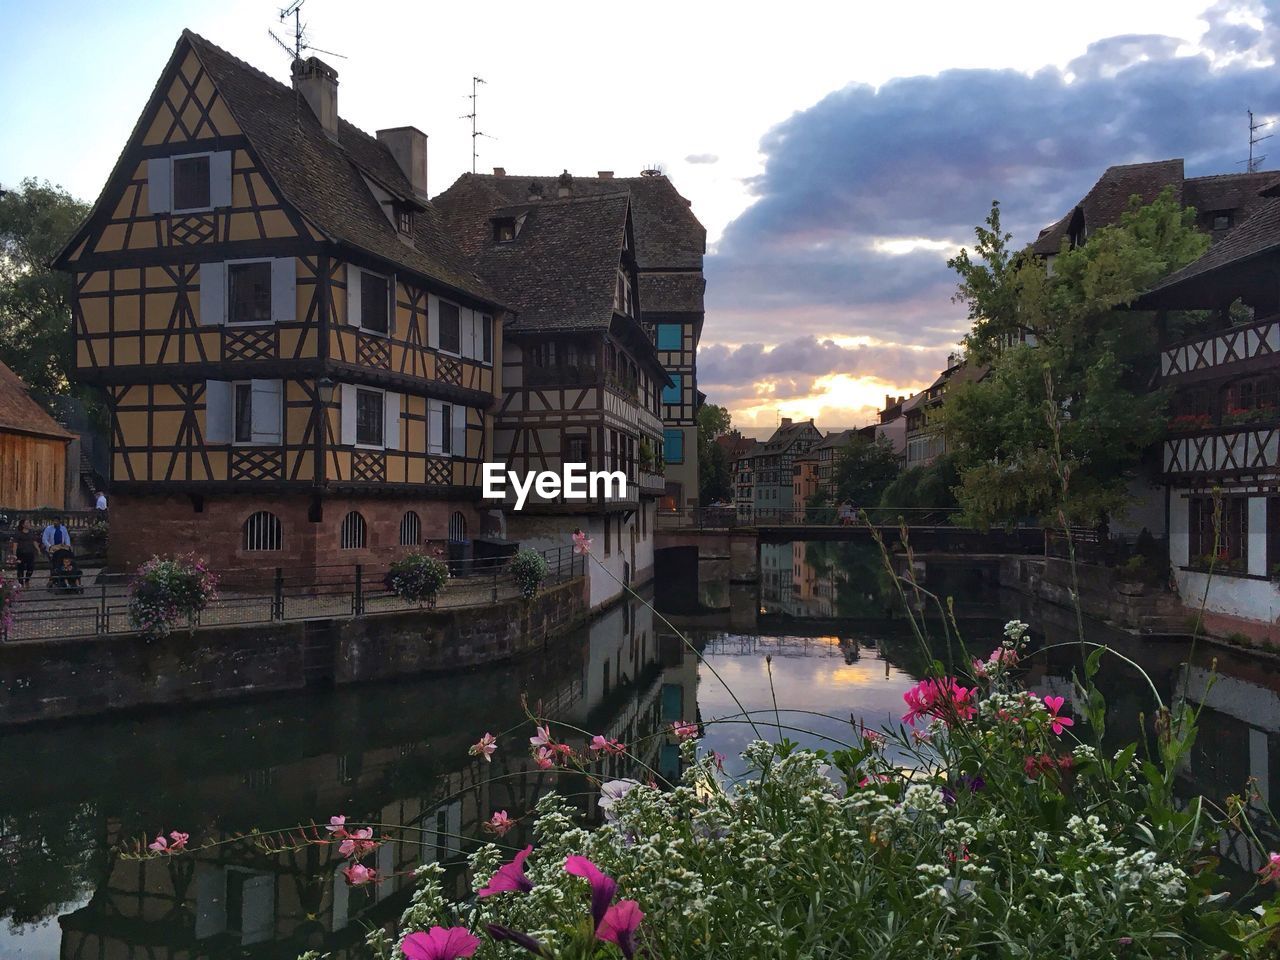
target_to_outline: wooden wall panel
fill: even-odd
[[[60,510],[65,507],[66,451],[68,441],[0,431],[0,508],[27,510],[49,507]]]

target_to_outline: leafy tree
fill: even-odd
[[[71,276],[51,269],[51,262],[90,209],[61,188],[28,177],[16,190],[6,190],[0,197],[0,359],[12,368],[38,395],[64,395],[72,392]]]
[[[956,508],[958,504],[954,491],[961,481],[953,454],[943,454],[927,465],[914,467],[904,471],[885,487],[880,500],[879,520],[893,522],[899,513],[910,520],[918,520],[925,515],[920,511],[937,510],[934,520],[943,521],[947,511]]]
[[[803,505],[805,522],[819,524],[834,524],[837,517],[837,510],[831,503],[825,491],[820,488],[808,497]]]
[[[899,461],[891,441],[880,435],[873,442],[855,433],[836,456],[833,474],[836,501],[843,503],[847,501],[857,507],[873,506],[879,502],[882,491],[899,473]]]
[[[731,501],[733,496],[732,475],[732,466],[723,447],[715,442],[717,438],[729,432],[732,424],[730,415],[725,407],[714,404],[705,404],[699,409],[697,417],[698,423],[697,441],[699,465],[699,502],[704,505],[720,501]]]
[[[1163,276],[1199,257],[1210,241],[1195,228],[1195,210],[1180,207],[1169,189],[1145,207],[1135,197],[1118,224],[1101,228],[1073,250],[1064,243],[1049,272],[1042,260],[1024,252],[1009,254],[1009,235],[1000,231],[998,205],[977,232],[976,261],[965,251],[949,262],[961,277],[957,297],[968,305],[974,326],[966,341],[972,362],[989,362],[992,370],[984,380],[958,385],[949,391],[941,415],[950,448],[956,450],[960,479],[956,493],[966,521],[985,526],[1027,516],[1053,520],[1060,507],[1072,521],[1091,523],[1127,505],[1127,491],[1145,450],[1163,434],[1165,395],[1149,389],[1157,351],[1157,331],[1151,313],[1123,309]]]

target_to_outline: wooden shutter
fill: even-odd
[[[466,407],[455,403],[452,407],[452,455],[456,457],[466,457]]]
[[[428,453],[440,455],[443,451],[442,434],[442,402],[437,400],[428,400]]]
[[[226,264],[222,262],[200,264],[199,276],[200,300],[199,325],[217,325],[225,323],[227,318],[227,271]]]
[[[361,319],[361,270],[353,265],[348,264],[346,270],[347,294],[347,323],[359,328]]]
[[[232,401],[232,386],[230,382],[210,380],[206,381],[205,400],[205,444],[214,444],[229,443],[231,439]]]
[[[400,434],[401,398],[399,394],[388,391],[384,395],[384,448],[391,450],[400,450]]]
[[[147,169],[148,173],[148,201],[150,213],[154,214],[171,212],[172,206],[171,174],[172,168],[171,158],[166,157],[148,159]]]
[[[273,323],[292,322],[296,319],[296,261],[294,257],[273,259],[271,266],[271,311]]]
[[[433,295],[428,295],[427,342],[427,346],[432,349],[438,349],[439,345],[439,299]]]
[[[283,382],[279,380],[265,380],[253,379],[251,383],[251,440],[255,443],[279,444],[281,442],[283,399]]]
[[[209,163],[210,175],[210,205],[215,208],[232,206],[232,151],[220,151],[211,154]]]
[[[354,445],[356,441],[356,385],[343,383],[341,387],[341,444],[346,445]]]

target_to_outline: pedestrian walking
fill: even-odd
[[[20,519],[13,539],[16,561],[16,578],[23,588],[29,587],[35,565],[38,539],[35,531],[30,528],[26,519]]]

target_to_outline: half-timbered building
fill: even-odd
[[[1203,257],[1167,278],[1139,301],[1139,307],[1161,310],[1160,383],[1171,391],[1170,418],[1161,453],[1171,568],[1185,603],[1197,607],[1203,597],[1210,614],[1273,625],[1280,613],[1280,337],[1280,198],[1280,189],[1264,190],[1265,206],[1213,246]]]
[[[661,171],[647,170],[637,177],[615,177],[611,171],[599,171],[596,177],[570,175],[567,171],[557,176],[530,176],[510,174],[498,167],[492,175],[464,174],[444,196],[497,196],[514,209],[529,203],[531,198],[558,199],[624,192],[630,197],[635,237],[635,250],[641,323],[649,332],[671,381],[660,394],[665,485],[662,508],[673,510],[698,506],[697,412],[699,405],[696,356],[703,326],[705,281],[703,273],[706,233],[687,201]]]
[[[532,494],[521,510],[508,509],[508,535],[529,543],[565,543],[574,528],[586,530],[595,542],[594,553],[609,573],[592,566],[591,602],[594,607],[619,595],[622,582],[644,582],[652,576],[654,525],[658,498],[663,495],[661,393],[670,382],[640,317],[641,289],[638,279],[632,206],[628,192],[525,199],[515,206],[480,181],[470,181],[464,189],[451,190],[435,200],[478,272],[516,312],[504,331],[502,399],[495,418],[495,450],[511,471],[522,476],[541,471],[562,472],[566,464],[584,464],[587,471],[622,471],[627,479],[625,496],[601,496],[575,501]],[[515,498],[508,487],[507,508]]]
[[[301,568],[382,559],[430,540],[466,540],[478,529],[480,465],[492,452],[492,406],[500,388],[502,303],[448,237],[427,193],[427,136],[409,126],[366,134],[338,116],[336,72],[315,57],[292,64],[292,86],[278,82],[189,31],[183,33],[92,212],[57,261],[75,277],[74,327],[77,376],[104,388],[110,403],[113,445],[111,565],[126,568],[154,554],[199,547],[219,567]]]

